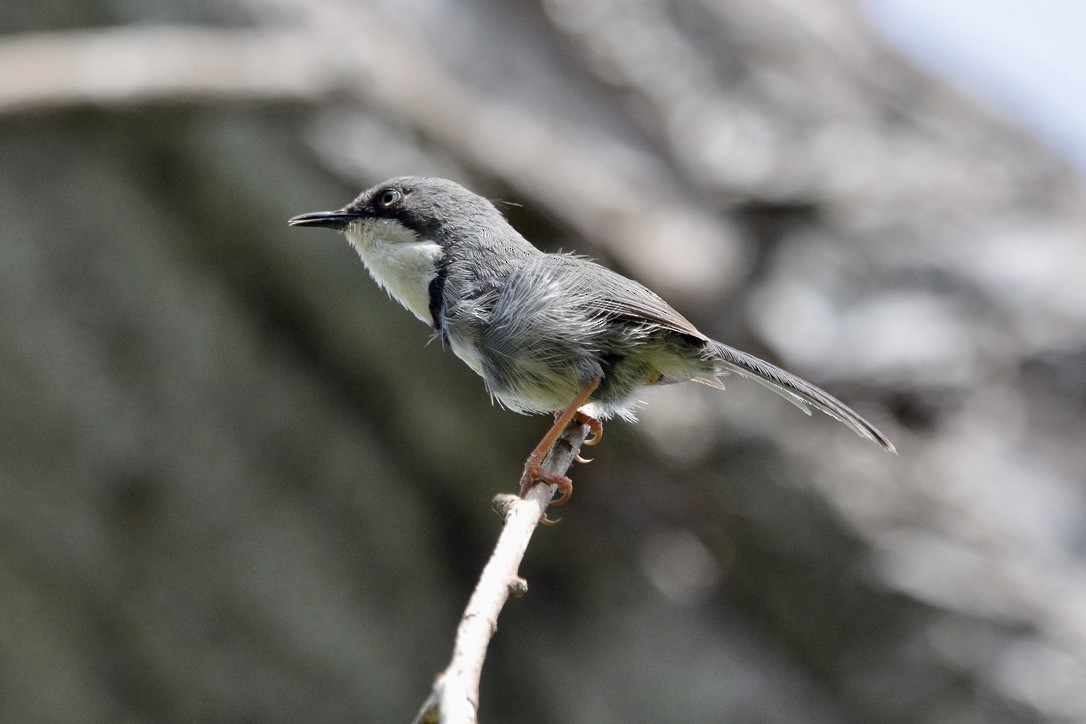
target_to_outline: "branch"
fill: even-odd
[[[187,103],[213,101],[239,103],[248,101],[295,100],[315,102],[328,96],[330,82],[322,80],[321,70],[328,74],[327,54],[316,53],[308,35],[267,29],[231,30],[184,27],[126,27],[9,36],[0,40],[0,74],[6,79],[0,91],[0,116],[88,104],[108,106],[137,106],[154,102]]]
[[[493,552],[466,607],[457,630],[452,659],[446,669],[437,676],[433,689],[415,719],[416,724],[456,723],[469,724],[477,720],[479,688],[483,664],[489,642],[497,628],[497,618],[506,601],[523,596],[527,590],[527,582],[518,575],[518,569],[532,535],[555,493],[556,486],[539,484],[532,488],[524,499],[514,495],[502,494],[494,498],[493,507],[504,517],[504,526]],[[547,469],[564,475],[588,433],[587,426],[572,424],[564,432],[542,464]]]

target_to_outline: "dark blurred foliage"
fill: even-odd
[[[505,610],[483,678],[482,720],[514,722],[863,721],[1030,721],[1086,718],[1086,424],[1086,215],[1078,180],[1033,142],[884,51],[849,3],[522,0],[85,2],[8,4],[0,12],[0,246],[0,719],[7,721],[403,721],[411,717],[449,656],[456,621],[499,529],[488,500],[515,487],[520,464],[548,423],[490,407],[481,382],[375,286],[341,238],[286,228],[289,215],[344,205],[359,189],[394,173],[446,174],[497,200],[519,230],[543,248],[585,252],[659,290],[709,334],[777,362],[839,395],[886,431],[902,453],[895,459],[824,416],[809,417],[740,379],[722,393],[694,385],[654,391],[638,426],[612,422],[594,463],[573,470],[577,491],[559,526],[538,532],[522,568],[531,592]]]

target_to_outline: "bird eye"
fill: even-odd
[[[378,201],[379,205],[383,208],[391,208],[400,202],[402,198],[401,192],[395,189],[390,188],[383,191]]]

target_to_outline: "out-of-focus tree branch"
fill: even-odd
[[[604,243],[614,255],[667,291],[720,290],[735,273],[741,248],[722,221],[680,197],[665,181],[665,172],[647,173],[614,157],[556,117],[530,115],[486,97],[443,69],[422,44],[371,14],[351,32],[365,32],[365,38],[330,38],[343,29],[322,24],[286,30],[272,29],[219,30],[169,27],[131,28],[30,35],[0,42],[0,77],[14,79],[0,87],[0,116],[77,105],[132,106],[153,103],[191,103],[298,102],[315,105],[338,98],[377,106],[474,165],[484,168],[547,207],[586,237]]]
[[[35,34],[11,37],[0,42],[0,73],[6,80],[0,87],[0,116],[83,105],[131,106],[157,102],[182,103],[218,101],[232,103],[268,100],[297,100],[313,102],[326,97],[333,74],[328,72],[328,53],[299,33],[262,29],[230,30],[184,27],[139,27]]]

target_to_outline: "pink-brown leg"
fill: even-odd
[[[599,380],[593,380],[584,386],[569,406],[556,416],[555,422],[526,460],[521,482],[521,497],[525,496],[531,488],[540,483],[557,485],[557,496],[551,505],[560,506],[568,502],[572,492],[572,481],[567,477],[544,469],[541,463],[552,448],[566,426],[579,414],[578,410],[588,399],[599,384]],[[593,439],[598,441],[599,433],[593,428]],[[553,522],[543,516],[543,523]],[[588,420],[594,420],[588,416],[580,415]],[[591,425],[590,421],[581,423]],[[594,422],[602,429],[598,421]]]

